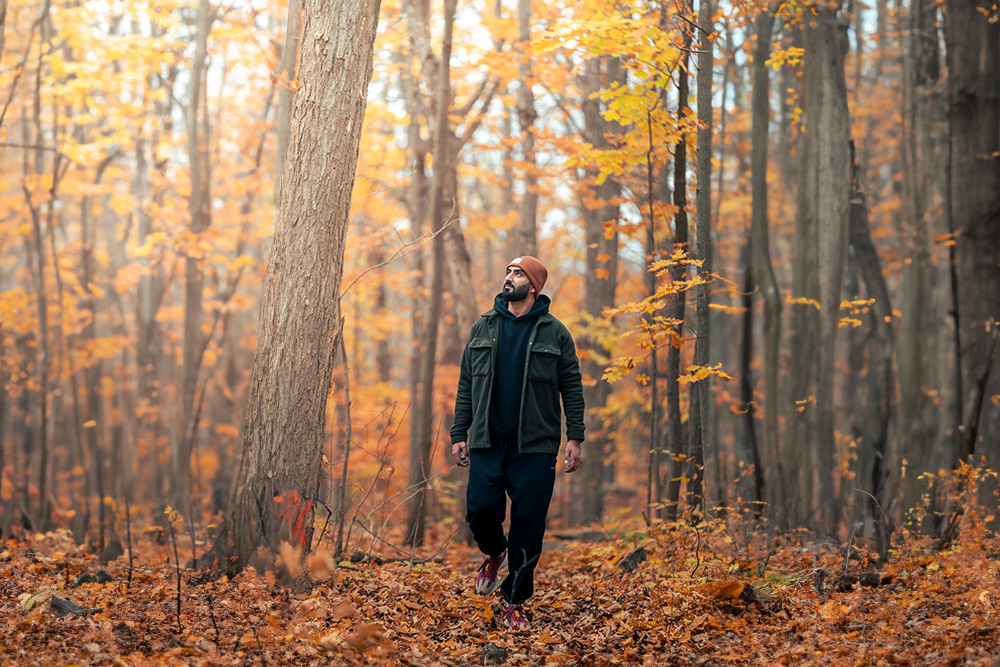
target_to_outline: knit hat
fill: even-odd
[[[510,261],[506,268],[515,267],[520,268],[525,273],[530,283],[536,289],[536,294],[540,295],[547,279],[547,270],[544,264],[536,258],[531,256],[521,256]]]

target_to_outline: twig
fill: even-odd
[[[178,630],[178,634],[183,633],[183,626],[181,622],[181,576],[179,564],[179,558],[177,549],[176,536],[173,526],[173,517],[168,514],[168,522],[171,540],[173,546],[175,562],[175,568],[177,580],[176,610]]]
[[[850,557],[851,549],[853,545],[853,540],[860,522],[855,522],[852,527],[852,531],[845,551],[845,559],[844,574],[846,575],[848,571],[850,562]]]
[[[332,512],[328,506],[320,499],[316,499],[316,502],[327,510],[328,515],[320,534],[318,539],[316,541],[317,546],[321,544],[324,535],[326,530],[329,523]]]
[[[442,224],[440,228],[404,245],[397,249],[395,253],[386,260],[378,264],[369,267],[363,271],[357,276],[341,291],[340,298],[344,297],[357,281],[369,272],[387,265],[395,260],[407,255],[423,246],[427,241],[432,240],[438,235],[445,231],[449,226],[458,220],[458,218],[453,218]],[[407,251],[410,246],[417,246],[411,250]]]
[[[701,538],[700,531],[696,523],[692,523],[691,525],[694,529],[697,537],[697,541],[695,550],[696,562],[695,568],[694,568],[689,576],[693,577],[701,565],[700,560],[700,548]]]
[[[520,579],[525,570],[533,565],[539,559],[540,555],[539,553],[530,559],[527,558],[527,553],[525,549],[521,549],[522,553],[525,559],[525,561],[517,570],[514,574],[514,576],[511,590],[510,593],[512,599],[515,595],[517,590],[517,586]]]
[[[214,604],[214,598],[210,593],[208,596],[208,608],[211,622],[214,630],[215,636],[214,642],[216,645],[217,649],[222,647],[219,640],[220,635],[213,608]]]
[[[128,496],[128,491],[125,495],[126,523],[129,563],[128,576],[126,588],[127,594],[129,594],[133,577],[133,572],[134,568],[133,563],[133,556],[131,534],[130,511],[130,502]]]
[[[351,410],[349,367],[346,345],[342,341],[341,350],[344,378],[345,433],[342,467],[337,501],[338,523],[336,550],[336,556],[338,559],[343,551],[344,519],[346,511],[346,490],[351,443],[353,436]],[[344,327],[344,319],[341,318],[341,332]]]
[[[268,667],[265,653],[260,641],[256,625],[254,625],[253,629],[255,640],[257,644],[257,648],[262,661],[263,667]]]

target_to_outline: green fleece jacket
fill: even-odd
[[[524,453],[557,453],[561,442],[562,411],[560,407],[560,396],[566,419],[566,434],[568,439],[584,440],[584,404],[581,372],[573,338],[564,325],[549,313],[540,316],[529,338],[525,365],[518,434],[519,452]],[[493,308],[480,317],[473,326],[462,356],[453,423],[450,433],[452,443],[467,441],[470,448],[486,448],[490,447],[489,416],[494,370],[498,354],[505,353],[496,347],[499,314]]]

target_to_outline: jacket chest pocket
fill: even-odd
[[[528,370],[528,380],[552,383],[557,383],[557,367],[560,354],[559,348],[553,345],[543,344],[532,347],[529,357]]]
[[[469,343],[470,367],[472,376],[484,376],[489,374],[492,363],[492,356],[493,350],[491,341],[488,339],[475,339]]]

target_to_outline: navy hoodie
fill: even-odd
[[[516,438],[518,433],[524,374],[528,343],[532,331],[539,317],[549,312],[550,299],[545,295],[538,296],[531,311],[517,318],[508,309],[508,303],[501,293],[495,297],[494,310],[499,314],[498,323],[497,357],[494,371],[489,423],[490,433],[495,436]]]

